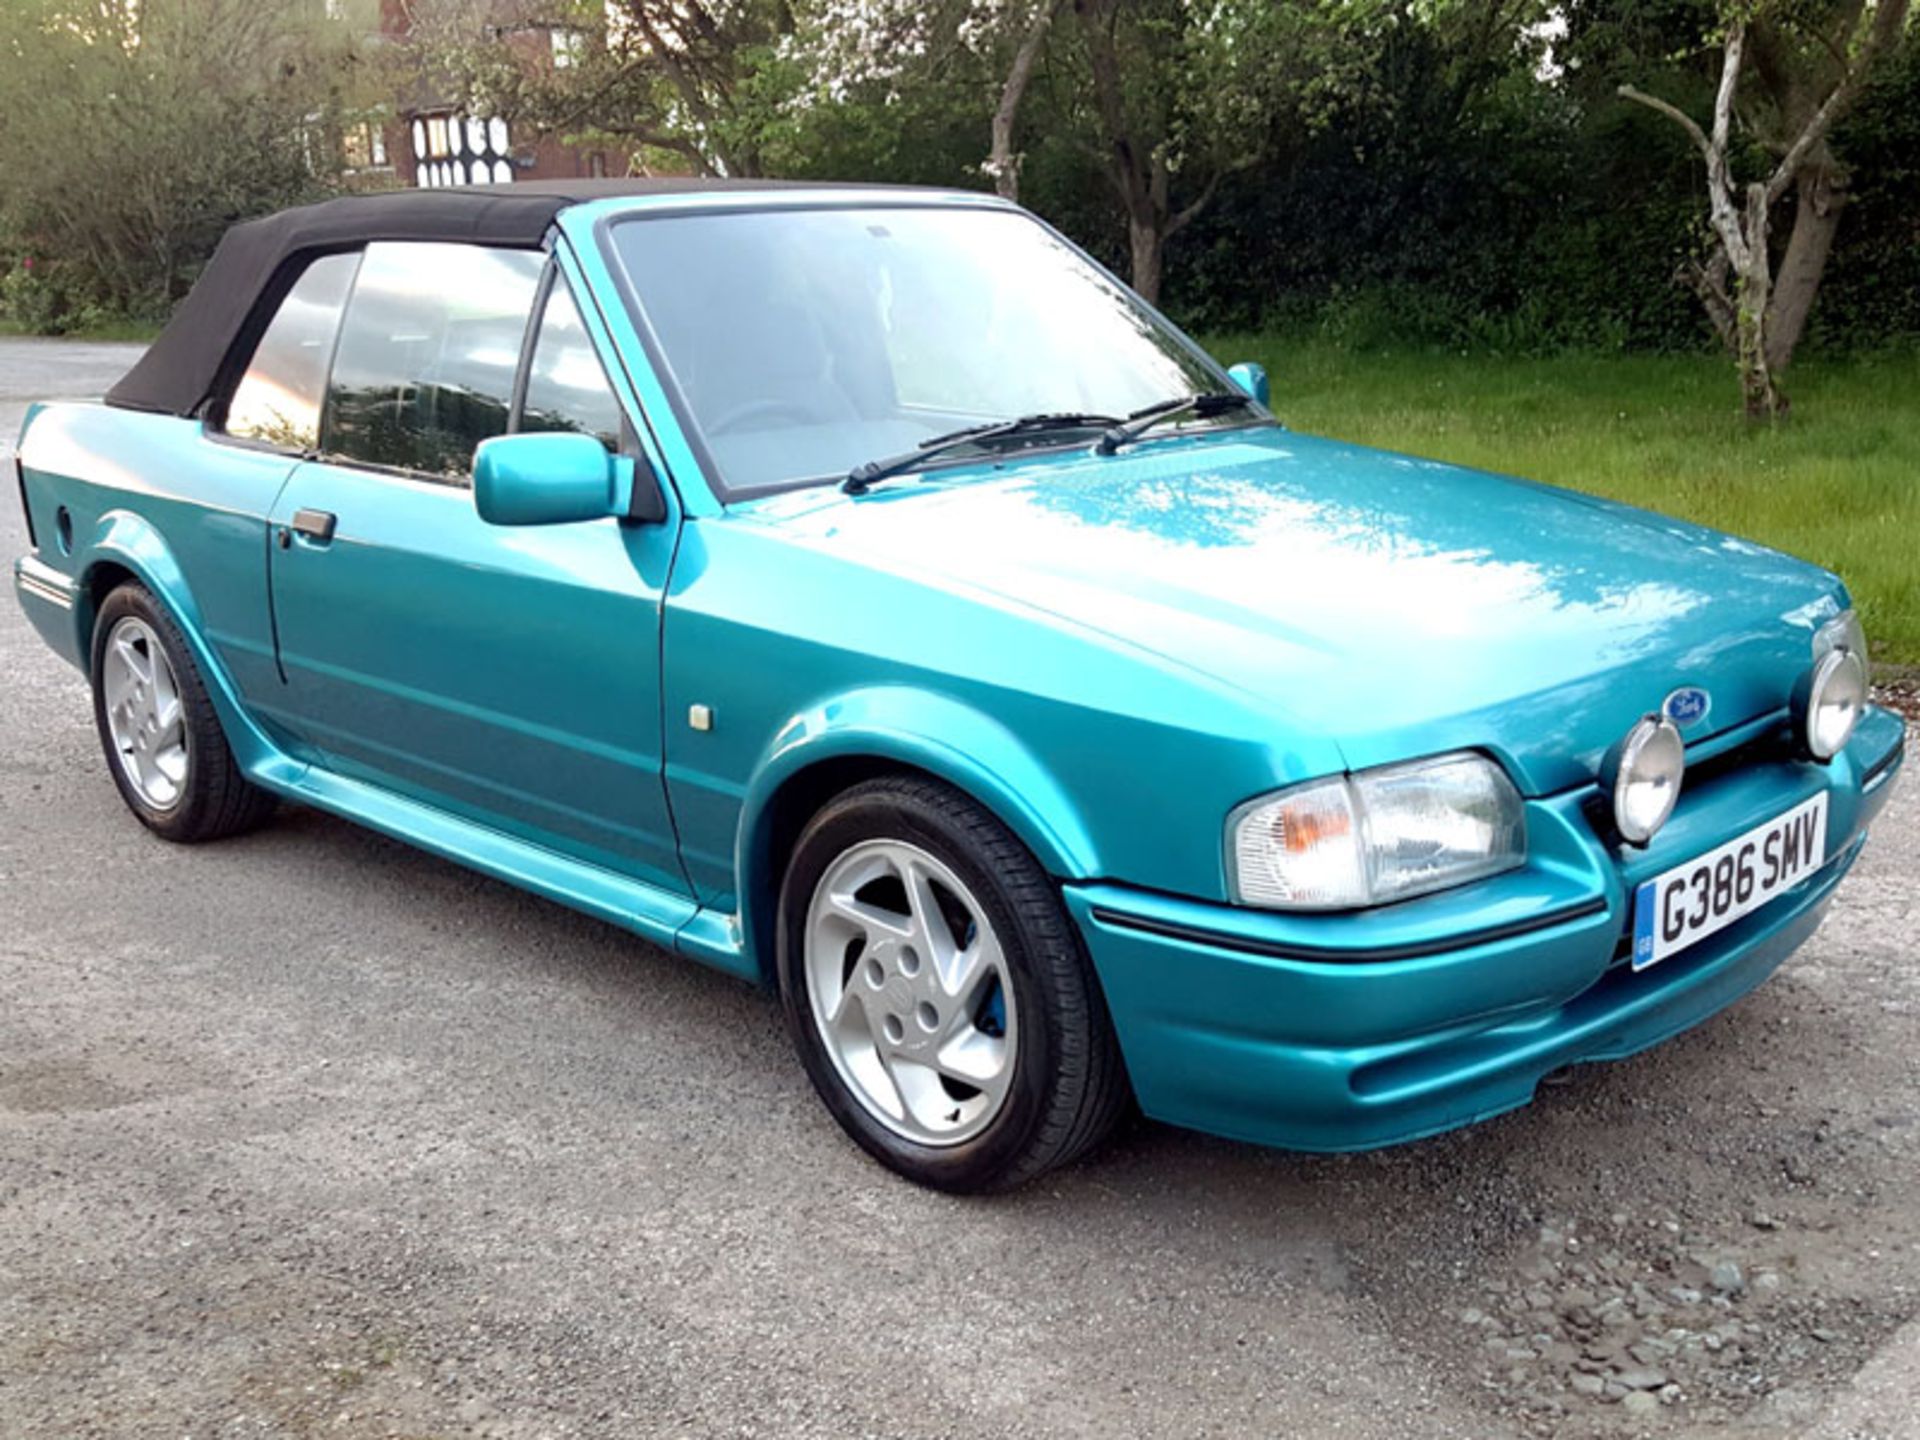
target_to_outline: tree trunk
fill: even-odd
[[[1830,164],[1803,169],[1796,181],[1796,212],[1787,248],[1774,283],[1770,312],[1766,322],[1766,347],[1768,367],[1776,372],[1787,369],[1804,330],[1822,279],[1839,224],[1844,198],[1842,181]]]
[[[1129,217],[1129,235],[1131,255],[1131,286],[1148,304],[1158,305],[1163,274],[1166,234],[1161,218],[1150,213]]]
[[[1725,349],[1731,354],[1737,350],[1737,323],[1736,308],[1726,289],[1731,263],[1724,248],[1717,245],[1706,261],[1690,261],[1680,267],[1676,277],[1695,291]]]
[[[991,121],[991,146],[985,169],[993,177],[997,193],[1004,198],[1018,201],[1019,169],[1023,158],[1014,148],[1014,132],[1019,112],[1051,24],[1062,0],[1042,0],[1016,52]]]
[[[1826,144],[1833,124],[1853,106],[1878,59],[1903,37],[1914,0],[1852,0],[1843,8],[1840,43],[1826,37],[1835,68],[1796,97],[1790,84],[1777,98],[1802,117],[1767,182],[1747,185],[1743,205],[1736,194],[1730,161],[1733,117],[1751,16],[1738,8],[1726,35],[1711,134],[1678,106],[1623,84],[1618,93],[1673,120],[1690,138],[1705,160],[1709,218],[1721,256],[1683,270],[1736,359],[1747,415],[1772,420],[1789,408],[1776,375],[1787,366],[1804,329],[1837,229],[1842,186]],[[1769,245],[1770,209],[1792,186],[1800,201],[1776,288]],[[1763,80],[1773,75],[1776,92],[1786,82],[1762,30],[1755,58]],[[1719,283],[1730,270],[1736,283],[1730,298]]]
[[[1132,288],[1151,304],[1157,304],[1162,279],[1165,242],[1173,227],[1168,202],[1170,175],[1164,156],[1155,153],[1149,140],[1136,136],[1128,118],[1120,60],[1114,33],[1119,0],[1074,0],[1085,30],[1089,67],[1105,140],[1107,176],[1127,215]]]
[[[1740,375],[1745,411],[1750,420],[1773,420],[1785,415],[1789,404],[1771,368],[1769,342],[1772,289],[1771,258],[1769,246],[1769,207],[1764,184],[1749,185],[1744,219],[1746,263],[1737,276],[1736,307],[1736,364]]]

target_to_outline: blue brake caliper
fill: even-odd
[[[1005,1002],[1001,984],[996,980],[980,1009],[976,1023],[981,1032],[992,1037],[1000,1037],[1005,1035]]]

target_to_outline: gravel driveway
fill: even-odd
[[[9,599],[0,622],[0,1438],[80,1436],[1197,1435],[1352,1436],[1914,1434],[1920,1349],[1920,787],[1910,775],[1822,932],[1773,982],[1726,1014],[1648,1056],[1573,1073],[1526,1110],[1466,1132],[1370,1156],[1304,1159],[1138,1124],[1095,1160],[1007,1199],[964,1202],[895,1182],[846,1144],[808,1091],[767,997],[587,920],[325,817],[294,811],[250,838],[189,851],[150,839],[124,811],[102,767],[81,679],[42,649]],[[0,341],[0,420],[9,444],[25,397],[103,389],[132,350]],[[0,497],[0,552],[25,544],[12,493]]]

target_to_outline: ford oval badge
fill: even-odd
[[[1683,729],[1699,723],[1707,717],[1712,701],[1707,691],[1699,687],[1687,686],[1676,689],[1667,696],[1662,705],[1662,713],[1677,726]]]

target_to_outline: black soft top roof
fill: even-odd
[[[558,212],[573,204],[609,197],[758,189],[851,188],[796,185],[790,182],[665,178],[523,183],[498,186],[409,190],[340,197],[237,224],[225,234],[202,274],[156,341],[104,397],[113,406],[185,416],[197,414],[250,356],[259,334],[305,262],[314,255],[385,240],[452,241],[513,248],[538,248]]]

